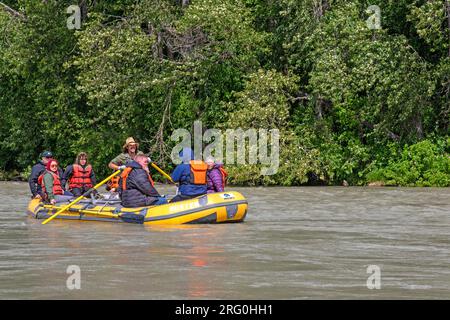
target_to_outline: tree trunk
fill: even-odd
[[[449,44],[448,53],[448,57],[450,57],[450,2],[449,0],[445,0],[445,5],[447,18],[448,32],[448,40]]]
[[[314,0],[314,5],[313,3],[314,9],[313,7],[314,15],[316,18],[318,20],[323,17],[327,9],[329,9],[329,7],[328,0]]]
[[[421,114],[420,116],[419,112],[413,120],[413,125],[416,131],[417,138],[420,140],[422,140],[424,136],[423,133],[423,128]]]
[[[81,13],[81,19],[82,21],[86,21],[88,13],[88,7],[87,0],[81,0],[79,3],[79,5]]]
[[[323,114],[322,101],[318,100],[320,101],[316,101],[315,106],[315,111],[316,119],[319,120],[323,119]]]

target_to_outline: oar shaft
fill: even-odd
[[[175,184],[175,183],[170,176],[171,175],[169,175],[160,168],[154,163],[151,163],[152,167],[154,168],[164,176],[172,183]]]
[[[82,196],[78,197],[74,202],[67,205],[62,208],[57,212],[47,219],[42,223],[44,225],[51,221],[52,220],[58,215],[62,212],[65,211],[71,207],[71,206],[84,198],[83,194]]]
[[[69,212],[74,213],[86,214],[93,215],[109,217],[114,218],[120,218],[120,214],[118,213],[111,213],[114,211],[96,211],[85,209],[73,209],[73,208],[69,210]],[[44,208],[49,209],[54,209],[56,208],[49,205],[45,205]],[[61,207],[55,207],[59,209]]]
[[[100,211],[96,211],[92,209],[81,209],[71,208],[70,212],[79,212],[83,213],[85,212],[94,213],[98,212],[103,213],[110,213],[115,212],[116,209],[114,208],[113,210],[109,209],[104,209]],[[64,208],[50,205],[44,205],[43,208],[48,209],[56,209],[58,210]],[[139,212],[143,209],[133,209],[127,208],[126,212],[133,212],[131,213],[138,212]]]
[[[81,200],[88,194],[94,190],[95,190],[101,186],[112,178],[117,175],[122,171],[118,170],[108,177],[99,183],[69,204],[60,209],[60,210],[51,216],[42,223],[44,225],[51,221],[52,220],[61,213],[65,211],[72,206]]]
[[[113,173],[113,174],[106,178],[102,181],[96,185],[92,188],[88,190],[85,194],[87,194],[93,191],[93,189],[97,189],[98,188],[102,185],[109,181],[109,180],[117,175],[122,171],[118,170]]]

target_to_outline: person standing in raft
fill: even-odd
[[[38,181],[42,189],[43,195],[43,199],[53,205],[58,201],[65,200],[69,197],[74,196],[69,192],[65,191],[62,186],[59,172],[58,163],[55,159],[49,159],[46,165],[46,170],[39,176]]]
[[[122,148],[123,152],[114,158],[108,165],[108,167],[114,170],[121,170],[125,169],[125,166],[129,161],[134,160],[137,155],[143,155],[142,151],[138,151],[139,147],[139,143],[136,142],[133,137],[128,137],[125,142]],[[107,185],[107,190],[115,192],[117,190],[119,181],[119,176],[115,176],[109,181]]]
[[[96,184],[96,179],[94,171],[92,167],[88,162],[88,155],[84,152],[80,152],[78,155],[74,164],[67,167],[64,173],[61,183],[64,188],[68,180],[69,184],[69,190],[74,196],[78,197],[86,192]],[[94,193],[96,192],[94,189]]]
[[[193,160],[194,156],[192,150],[189,148],[184,148],[180,153],[182,163],[176,167],[171,176],[172,180],[179,183],[178,194],[170,202],[175,202],[185,200],[197,197],[207,193],[207,181],[206,177],[207,173],[207,166],[202,160]]]
[[[208,157],[205,161],[208,167],[207,174],[207,193],[223,192],[225,187],[226,181],[228,174],[223,167],[223,164],[219,163],[215,163],[214,158]]]
[[[53,154],[49,151],[45,151],[40,154],[41,160],[36,163],[32,168],[31,174],[29,178],[29,184],[30,190],[32,194],[32,198],[43,198],[44,194],[42,190],[41,186],[38,181],[39,176],[46,170],[46,166],[49,160],[53,158]],[[59,169],[59,173],[61,177],[63,173],[61,169]]]
[[[118,189],[121,200],[124,207],[142,207],[146,206],[166,204],[167,200],[158,193],[154,186],[154,183],[150,175],[148,166],[150,159],[146,156],[142,154],[134,156],[134,160],[129,161],[126,165],[126,167],[120,175]]]

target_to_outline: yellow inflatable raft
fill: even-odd
[[[220,223],[241,222],[244,220],[247,213],[247,200],[239,192],[231,191],[230,192],[214,193],[187,200],[163,205],[135,208],[125,208],[121,206],[119,200],[97,200],[93,201],[89,199],[83,200],[73,206],[66,211],[58,215],[55,219],[62,219],[92,221],[120,222],[137,223],[149,225],[178,224]],[[28,214],[37,219],[46,219],[70,202],[58,203],[54,206],[46,204],[37,198],[30,201],[28,208]]]

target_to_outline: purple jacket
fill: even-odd
[[[208,169],[207,174],[207,193],[222,192],[224,191],[224,187],[222,178],[222,174],[219,169],[219,168],[223,167],[223,164],[215,164],[213,168],[212,169]]]

